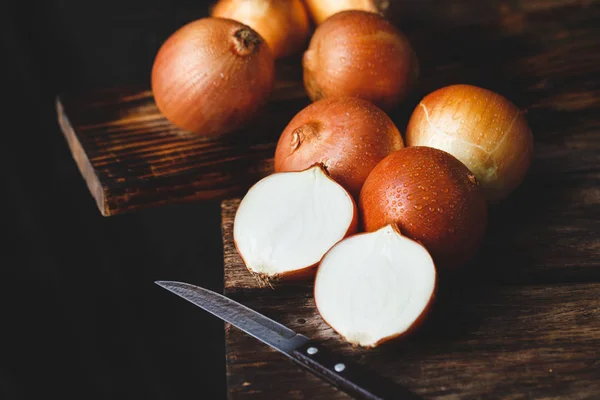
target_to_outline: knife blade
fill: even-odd
[[[155,281],[156,284],[229,323],[239,329],[287,356],[299,365],[343,391],[352,396],[359,399],[378,400],[383,399],[416,400],[422,398],[403,387],[346,358],[328,352],[321,343],[316,342],[261,314],[227,297],[207,289],[187,283],[170,281]]]

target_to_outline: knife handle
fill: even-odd
[[[310,341],[288,354],[292,359],[318,376],[325,379],[338,388],[357,399],[374,400],[388,399],[409,400],[422,400],[421,398],[407,389],[347,359],[333,354],[325,350],[321,343]]]

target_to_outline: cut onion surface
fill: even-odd
[[[262,179],[250,189],[239,205],[234,222],[234,239],[238,252],[249,270],[267,281],[276,279],[299,278],[314,275],[314,268],[329,249],[347,235],[355,232],[357,227],[357,210],[354,201],[348,192],[330,178],[320,164],[299,172],[290,172],[276,173]]]
[[[416,328],[423,319],[434,297],[437,275],[433,260],[425,248],[418,243],[400,234],[395,225],[387,225],[374,232],[355,235],[343,240],[333,247],[322,259],[316,276],[314,292],[316,306],[323,319],[348,342],[365,347],[374,347],[386,341],[403,335]]]

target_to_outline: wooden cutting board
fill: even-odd
[[[465,273],[440,282],[440,293],[433,311],[423,328],[411,337],[373,349],[355,348],[341,341],[339,336],[322,321],[314,307],[311,282],[263,287],[248,273],[236,251],[232,239],[233,218],[240,199],[224,200],[222,207],[225,272],[225,294],[311,338],[323,341],[334,350],[350,356],[429,399],[600,399],[600,67],[600,6],[597,2],[537,1],[458,1],[446,16],[423,13],[410,29],[422,62],[424,87],[431,89],[453,82],[471,82],[495,89],[527,108],[536,143],[534,162],[525,183],[504,203],[490,210],[490,223],[484,247]],[[347,396],[297,367],[280,354],[226,324],[228,398],[234,399],[343,399]],[[396,115],[402,130],[407,120]]]
[[[80,93],[66,93],[59,96],[56,103],[59,124],[81,173],[102,215],[109,216],[177,202],[227,198],[244,192],[253,182],[262,177],[272,168],[272,157],[278,135],[296,113],[309,103],[302,82],[300,60],[285,60],[277,64],[277,81],[263,116],[233,136],[206,138],[195,136],[171,124],[159,111],[149,89],[136,87],[120,87]]]
[[[235,248],[232,236],[234,215],[240,200],[222,202],[225,294],[307,336],[322,341],[333,350],[350,356],[429,399],[600,399],[600,224],[600,193],[597,186],[600,174],[589,172],[562,180],[563,184],[551,188],[552,178],[542,176],[532,177],[526,184],[529,188],[516,195],[514,201],[505,207],[494,209],[486,244],[472,265],[462,275],[440,281],[440,291],[432,313],[422,329],[409,338],[372,349],[357,348],[347,344],[320,318],[314,306],[311,282],[276,285],[272,288],[259,283],[246,269]],[[233,327],[226,325],[226,356],[228,395],[230,399],[343,399],[347,396],[297,367],[285,357]]]
[[[596,197],[594,204],[586,204],[579,217],[551,218],[561,201],[542,205],[535,214],[554,221],[548,225],[533,223],[527,208],[517,204],[495,213],[487,245],[472,266],[470,273],[440,283],[440,292],[433,312],[422,329],[409,338],[372,349],[357,348],[343,342],[338,335],[323,322],[313,305],[312,282],[262,287],[245,268],[235,249],[232,238],[233,219],[239,200],[230,200],[222,203],[225,273],[225,294],[307,336],[322,341],[333,350],[350,356],[429,399],[595,399],[600,398],[600,266],[598,255],[600,250],[598,213],[600,198]],[[226,356],[228,395],[230,399],[344,399],[346,395],[300,369],[285,357],[233,327],[226,325]],[[595,220],[584,217],[594,209]],[[569,189],[569,194],[577,196],[579,189]]]

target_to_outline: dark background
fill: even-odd
[[[208,399],[225,397],[224,339],[222,323],[153,284],[156,279],[183,280],[221,291],[223,276],[219,202],[197,202],[106,218],[101,216],[79,173],[56,122],[54,99],[59,92],[129,84],[148,84],[152,60],[162,42],[178,27],[208,13],[207,1],[107,0],[96,2],[76,0],[47,0],[43,1],[5,1],[0,5],[2,104],[1,163],[3,203],[0,296],[0,399],[74,398],[85,399],[172,399],[187,398]]]

